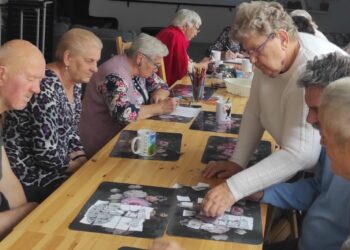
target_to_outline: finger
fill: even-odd
[[[225,170],[227,171],[223,171],[217,174],[217,177],[220,178],[228,178],[234,175],[235,173],[234,171],[230,170]]]
[[[217,164],[215,166],[211,167],[212,168],[208,171],[207,175],[208,177],[206,178],[211,178],[219,175],[221,172],[226,171],[227,171],[227,167],[225,165],[219,164],[221,165]]]

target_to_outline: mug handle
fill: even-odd
[[[137,141],[138,140],[142,139],[140,137],[136,137],[132,139],[131,145],[131,149],[134,154],[138,154],[140,153],[140,149],[139,147],[136,151],[135,149],[135,145]]]

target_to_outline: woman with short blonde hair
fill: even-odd
[[[59,41],[56,53],[56,60],[46,65],[45,76],[42,80],[40,86],[41,92],[32,97],[27,107],[22,111],[12,111],[7,113],[5,121],[4,134],[5,147],[12,167],[22,184],[28,200],[31,201],[40,202],[53,192],[70,174],[74,172],[87,160],[78,132],[78,124],[80,120],[82,89],[81,83],[87,83],[97,70],[97,63],[100,58],[102,44],[99,38],[89,31],[77,28],[67,31]]]

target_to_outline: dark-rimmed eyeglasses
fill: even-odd
[[[262,51],[265,47],[268,42],[269,41],[273,39],[276,35],[276,33],[270,33],[267,37],[265,41],[256,48],[255,49],[247,50],[246,52],[250,57],[255,56],[253,57],[258,57]]]
[[[154,70],[158,70],[161,66],[161,64],[159,63],[155,63],[150,57],[145,54],[143,54],[141,55],[145,55],[144,56],[152,65],[154,69]]]

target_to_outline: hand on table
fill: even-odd
[[[226,60],[233,59],[237,58],[239,53],[238,52],[234,52],[230,50],[227,50],[226,52],[225,50],[224,57]]]
[[[177,243],[178,242],[163,239],[159,238],[155,240],[154,240],[152,244],[148,249],[149,250],[182,250],[181,246]]]
[[[157,103],[168,98],[170,93],[168,90],[161,89],[157,89],[159,90],[154,91],[151,97],[151,103]]]
[[[167,98],[157,103],[160,105],[161,109],[161,114],[167,114],[173,112],[175,110],[178,103],[178,99],[176,98]]]
[[[230,207],[235,203],[235,199],[232,194],[226,182],[223,183],[213,188],[208,192],[203,200],[202,205],[202,211],[205,216],[212,217],[216,217],[221,215],[224,214],[225,210]]]
[[[243,170],[243,168],[237,164],[233,162],[229,161],[210,161],[206,167],[203,171],[202,175],[206,178],[211,178],[215,177],[222,178],[228,178],[237,173]]]

